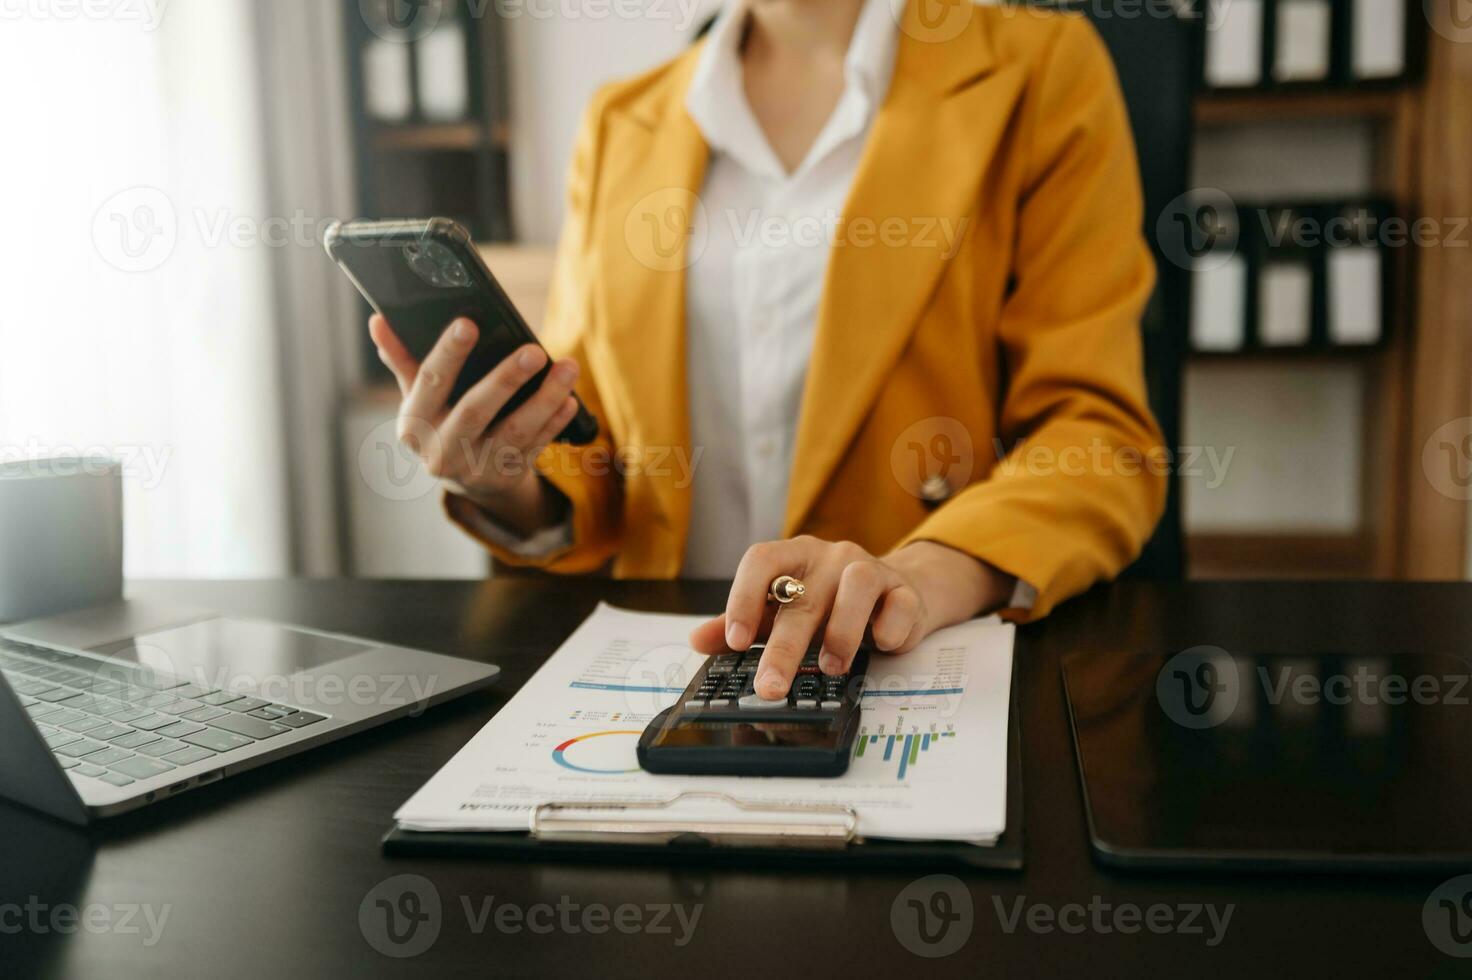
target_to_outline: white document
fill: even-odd
[[[638,613],[601,605],[524,687],[466,746],[394,815],[401,828],[412,830],[527,831],[533,807],[543,803],[667,801],[686,791],[716,791],[750,804],[852,806],[857,813],[860,836],[908,840],[954,840],[991,845],[1005,828],[1008,727],[1014,627],[994,619],[970,621],[935,633],[908,655],[871,657],[859,736],[847,774],[831,779],[651,775],[638,768],[636,740],[652,716],[675,702],[702,659],[686,645],[687,634],[705,617]],[[772,820],[790,823],[790,814],[777,813]]]

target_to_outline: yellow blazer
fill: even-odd
[[[854,541],[876,554],[922,538],[962,550],[1034,586],[1038,594],[1030,611],[1010,610],[1014,619],[1034,618],[1125,566],[1137,553],[1161,514],[1166,490],[1158,429],[1146,404],[1138,320],[1152,288],[1155,268],[1141,235],[1142,205],[1131,135],[1110,58],[1090,24],[1077,16],[963,4],[970,17],[959,31],[938,32],[908,7],[890,90],[872,126],[830,261],[799,421],[783,535]],[[619,578],[672,578],[681,571],[690,509],[690,443],[686,385],[685,268],[691,259],[689,218],[702,185],[709,150],[683,105],[700,49],[697,45],[655,71],[602,88],[587,109],[571,166],[568,207],[543,334],[550,349],[582,363],[578,392],[601,423],[602,437],[589,448],[553,447],[536,460],[538,468],[571,502],[572,544],[532,563],[485,542],[501,561],[571,574],[610,568]],[[463,500],[452,499],[448,510],[468,529]]]

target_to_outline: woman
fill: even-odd
[[[420,366],[379,318],[369,331],[404,392],[402,432],[448,486],[448,512],[504,562],[580,574],[609,566],[618,578],[735,577],[725,612],[692,632],[692,646],[709,653],[768,638],[755,686],[766,697],[784,695],[810,640],[821,642],[821,670],[842,673],[868,629],[879,650],[905,652],[934,630],[992,609],[1025,621],[1126,566],[1160,516],[1165,494],[1158,430],[1145,403],[1138,320],[1153,285],[1153,265],[1141,236],[1141,195],[1128,125],[1109,57],[1086,20],[1022,7],[935,6],[919,0],[894,17],[889,0],[753,0],[731,4],[702,43],[655,71],[601,89],[585,116],[571,167],[568,208],[544,335],[561,357],[534,399],[486,431],[504,400],[545,363],[536,348],[504,362],[449,411],[445,396],[477,334],[474,323],[455,322]],[[603,425],[594,446],[544,448],[572,416],[574,389]],[[783,573],[803,579],[808,593],[772,616],[766,590]],[[535,468],[503,465],[508,458],[535,458]]]

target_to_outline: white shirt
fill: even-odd
[[[844,64],[845,86],[833,111],[802,162],[789,174],[778,160],[745,97],[740,47],[747,17],[745,0],[729,5],[712,28],[688,91],[685,107],[712,151],[690,241],[706,243],[686,270],[687,369],[691,443],[702,450],[693,476],[691,518],[681,575],[696,578],[729,578],[750,544],[781,537],[799,412],[833,240],[873,120],[888,90],[899,36],[887,0],[868,0],[859,15]]]

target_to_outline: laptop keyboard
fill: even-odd
[[[0,637],[0,669],[63,768],[77,780],[94,779],[116,786],[125,786],[252,745],[326,720],[328,716],[158,675],[147,669],[114,661],[103,661]]]

